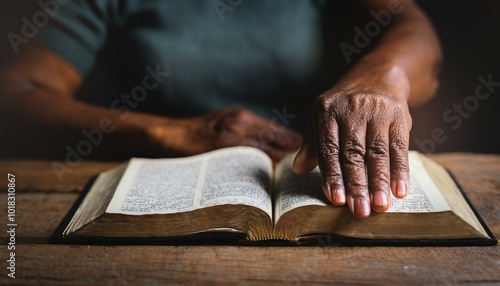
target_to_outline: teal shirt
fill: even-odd
[[[192,116],[233,106],[242,106],[269,118],[275,117],[286,108],[289,114],[305,106],[304,100],[316,96],[325,88],[334,83],[334,77],[327,72],[332,63],[326,48],[327,39],[325,27],[325,5],[323,1],[305,0],[244,0],[234,1],[218,0],[198,1],[176,0],[72,0],[60,6],[60,10],[33,40],[37,44],[42,45],[58,54],[77,69],[88,80],[78,96],[92,102],[115,107],[123,94],[130,94],[148,73],[147,68],[170,74],[153,89],[148,91],[146,99],[133,106],[137,109],[169,116]],[[300,126],[300,117],[289,125]],[[109,89],[111,84],[117,89]]]

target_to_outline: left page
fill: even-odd
[[[232,147],[218,150],[195,156],[183,158],[155,159],[132,159],[106,211],[108,213],[136,215],[153,214],[166,214],[190,211],[215,205],[234,204],[250,205],[261,209],[272,218],[272,209],[270,189],[270,182],[272,174],[272,163],[269,157],[260,150],[249,147]]]

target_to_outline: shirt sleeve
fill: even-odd
[[[115,1],[89,0],[73,0],[59,1],[53,0],[50,8],[45,8],[40,7],[40,11],[46,12],[50,19],[46,25],[40,28],[39,32],[32,40],[33,43],[46,48],[57,54],[62,58],[75,67],[84,77],[88,75],[95,62],[98,53],[105,44],[110,23],[109,3]]]

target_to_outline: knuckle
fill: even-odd
[[[386,110],[390,108],[391,105],[392,107],[392,102],[388,102],[390,101],[385,97],[383,97],[377,96],[372,99],[373,103],[373,107],[377,110]]]
[[[312,108],[312,112],[315,113],[320,112],[324,113],[325,112],[331,112],[331,111],[333,104],[333,100],[328,96],[319,96],[313,101]]]
[[[271,142],[276,139],[279,135],[269,128],[265,127],[267,128],[263,128],[259,129],[257,136],[258,141],[266,142],[267,143]]]
[[[366,95],[358,93],[355,93],[348,95],[348,101],[349,109],[353,111],[353,112],[357,112],[360,110],[365,110],[366,108],[367,102],[368,100]]]
[[[357,92],[349,95],[349,103],[354,106],[356,105],[367,108],[371,108],[388,109],[392,104],[391,100],[387,97],[380,94],[374,93]]]
[[[364,165],[365,149],[363,145],[357,142],[352,140],[348,140],[345,144],[344,149],[342,153],[342,158],[344,163],[348,164],[359,165]]]
[[[350,92],[352,93],[348,93],[348,95],[349,103],[353,105],[361,105],[365,104],[368,97],[368,95],[363,94],[365,93],[355,92]]]
[[[396,136],[391,139],[390,147],[392,151],[399,152],[406,152],[408,149],[408,145],[407,140],[406,140],[401,136]]]
[[[411,113],[410,115],[408,104],[405,102],[397,102],[395,103],[394,104],[394,110],[395,118],[396,118],[402,122],[406,122],[409,125],[411,125]]]
[[[239,120],[243,120],[245,118],[249,115],[248,111],[240,107],[232,107],[229,112],[230,116],[234,118],[235,119]]]
[[[408,112],[408,115],[406,117],[409,132],[412,128],[413,124],[413,120],[410,114]]]
[[[231,134],[240,134],[242,130],[241,129],[237,121],[233,120],[232,118],[224,117],[218,120],[214,126],[214,130],[218,137],[228,136]]]
[[[371,142],[370,142],[367,148],[366,153],[367,158],[381,159],[385,159],[389,157],[389,148],[387,143],[381,140],[375,140]]]
[[[320,146],[318,152],[318,159],[320,163],[321,164],[329,162],[333,159],[334,160],[338,160],[339,154],[339,145],[331,142],[323,142]]]
[[[217,134],[222,135],[229,133],[230,134],[245,134],[246,132],[244,126],[247,125],[247,122],[251,121],[251,113],[243,108],[239,107],[233,107],[222,111],[216,114],[213,119],[214,123],[209,123]]]

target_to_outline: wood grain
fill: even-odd
[[[22,243],[48,243],[50,238],[58,226],[69,211],[79,194],[75,193],[63,193],[58,194],[50,193],[20,193],[16,195],[16,221],[18,225],[16,235],[17,242]],[[0,215],[0,222],[7,222],[6,212],[2,211]],[[0,240],[5,241],[7,234],[5,231],[0,234]]]
[[[24,192],[80,192],[91,177],[101,172],[109,169],[123,162],[111,162],[85,161],[81,162],[78,166],[71,168],[61,174],[60,179],[56,174],[52,165],[55,162],[69,166],[63,161],[31,161],[23,160],[21,161],[0,161],[0,176],[6,176],[7,173],[13,173],[17,178],[17,190]],[[1,184],[0,191],[6,191],[6,185]]]
[[[109,285],[128,285],[145,284],[150,285],[181,284],[232,284],[237,282],[255,285],[311,284],[320,285],[336,283],[343,284],[500,284],[500,247],[271,247],[197,246],[106,246],[50,245],[47,241],[70,208],[91,177],[120,163],[87,161],[83,162],[70,173],[66,173],[62,181],[58,180],[49,161],[0,161],[0,177],[11,171],[16,175],[17,182],[16,203],[18,230],[16,238],[17,267],[15,280],[8,278],[4,269],[0,278],[0,285],[15,282],[23,284],[85,285],[93,283]],[[500,238],[500,155],[457,154],[433,154],[431,158],[451,170],[478,211],[496,236]],[[4,231],[0,235],[0,258],[3,262],[8,256]],[[0,179],[0,205],[5,206],[6,190],[6,179]],[[0,211],[0,223],[6,222],[6,211]]]
[[[462,187],[467,196],[495,236],[495,237],[500,238],[500,156],[496,155],[456,153],[452,154],[442,154],[429,156],[434,160],[451,171],[454,176]]]
[[[335,283],[356,285],[369,283],[374,284],[394,285],[413,284],[434,285],[438,284],[453,285],[464,283],[498,283],[500,279],[499,265],[500,255],[497,247],[416,247],[412,248],[370,247],[272,247],[188,246],[168,247],[159,246],[139,247],[132,247],[45,245],[30,245],[19,247],[19,261],[17,282],[61,285],[98,283],[119,285],[134,284],[152,285],[181,284],[222,284],[235,283],[283,285],[318,285]],[[0,255],[5,258],[5,250],[1,249]],[[2,282],[9,281],[3,278]]]

